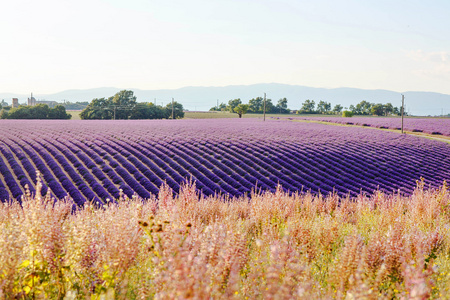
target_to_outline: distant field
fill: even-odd
[[[380,128],[381,129],[390,129],[401,130],[401,117],[367,117],[357,116],[348,118],[331,116],[298,116],[291,116],[292,119],[296,119],[327,122],[351,125],[355,125]],[[404,119],[404,130],[415,132],[422,132],[428,134],[450,136],[450,118],[431,118],[409,117]]]
[[[80,115],[81,111],[77,110],[78,111],[71,110],[70,110],[66,111],[66,112],[72,115],[71,120],[81,120]]]
[[[233,113],[227,112],[191,112],[187,111],[186,113],[185,111],[185,118],[188,119],[205,119],[226,118],[234,118],[238,119],[238,115]],[[294,116],[296,115],[286,114],[266,114],[266,119],[276,117],[285,117]],[[241,117],[245,119],[250,118],[263,118],[263,114],[246,114]]]
[[[187,111],[186,113],[185,111],[185,118],[188,119],[208,119],[229,118],[238,118],[238,115],[236,114],[231,113],[227,112],[191,112]],[[81,120],[80,115],[81,111],[77,111],[69,110],[71,111],[67,111],[68,114],[69,112],[72,116],[71,120]],[[272,117],[284,117],[291,116],[293,115],[287,114],[266,114],[266,119]],[[242,117],[245,118],[263,118],[263,114],[247,114]]]

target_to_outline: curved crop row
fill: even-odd
[[[371,193],[377,189],[387,192],[399,191],[408,194],[414,189],[417,180],[423,177],[429,185],[437,187],[445,180],[450,180],[450,146],[440,142],[388,132],[369,131],[358,128],[328,126],[319,124],[281,121],[237,120],[221,120],[105,121],[1,121],[4,129],[0,142],[0,200],[8,198],[19,199],[26,191],[26,186],[34,194],[36,181],[35,174],[39,170],[44,185],[43,194],[49,192],[56,198],[72,197],[79,206],[88,200],[99,203],[118,198],[121,192],[130,197],[134,195],[145,199],[157,194],[161,185],[166,182],[177,195],[184,180],[193,179],[203,195],[226,194],[232,196],[241,196],[255,190],[274,190],[279,183],[286,191],[295,192],[307,191],[355,196],[361,192]]]
[[[317,117],[294,117],[297,119],[327,122],[343,124],[364,126],[373,127],[384,129],[392,129],[401,130],[401,118],[397,117],[354,117],[350,118],[340,117],[333,117],[319,116]],[[438,135],[450,136],[450,118],[404,118],[404,131],[421,132],[429,134]]]

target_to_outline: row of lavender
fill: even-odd
[[[304,120],[328,122],[343,124],[365,126],[387,129],[394,129],[401,130],[401,118],[385,117],[354,117],[350,118],[318,116],[319,117],[301,117],[289,118],[292,119],[300,119]],[[404,118],[404,131],[421,132],[430,134],[450,136],[450,118]]]
[[[177,193],[182,183],[188,178],[195,180],[198,188],[204,195],[225,194],[240,197],[256,188],[273,191],[279,182],[288,191],[307,191],[356,195],[362,191],[370,193],[377,189],[389,192],[400,190],[405,193],[411,192],[417,180],[423,177],[433,186],[438,186],[450,178],[450,146],[444,143],[392,133],[308,123],[297,123],[284,121],[234,120],[219,120],[107,121],[2,121],[4,132],[0,141],[0,199],[12,198],[19,199],[28,184],[31,193],[35,193],[36,171],[40,171],[44,185],[43,194],[50,190],[55,198],[72,197],[79,206],[86,201],[103,202],[107,199],[119,198],[120,190],[130,197],[135,194],[145,199],[157,194],[161,185],[165,182]]]

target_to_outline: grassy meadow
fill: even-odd
[[[68,110],[67,113],[70,114],[71,114],[72,118],[71,116],[71,120],[81,120],[80,115],[81,111],[79,110]]]
[[[73,207],[71,202],[27,195],[21,205],[17,202],[1,205],[0,210],[0,299],[296,299],[448,299],[450,284],[450,234],[448,229],[450,218],[450,194],[446,185],[437,190],[427,191],[420,181],[416,190],[410,197],[377,193],[352,199],[330,195],[326,198],[309,194],[288,196],[279,189],[274,193],[255,194],[249,199],[199,198],[194,185],[186,184],[178,196],[174,198],[168,186],[162,187],[157,200],[142,201],[125,197],[115,204],[107,204],[102,207],[87,205],[71,213]]]

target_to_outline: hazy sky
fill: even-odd
[[[352,87],[368,89],[387,89],[397,91],[432,91],[450,94],[450,1],[446,0],[375,0],[317,0],[313,1],[293,0],[238,0],[39,0],[2,1],[0,5],[0,92],[45,94],[70,89],[105,87],[150,89],[175,88],[187,86],[219,86],[274,82],[319,87]]]

